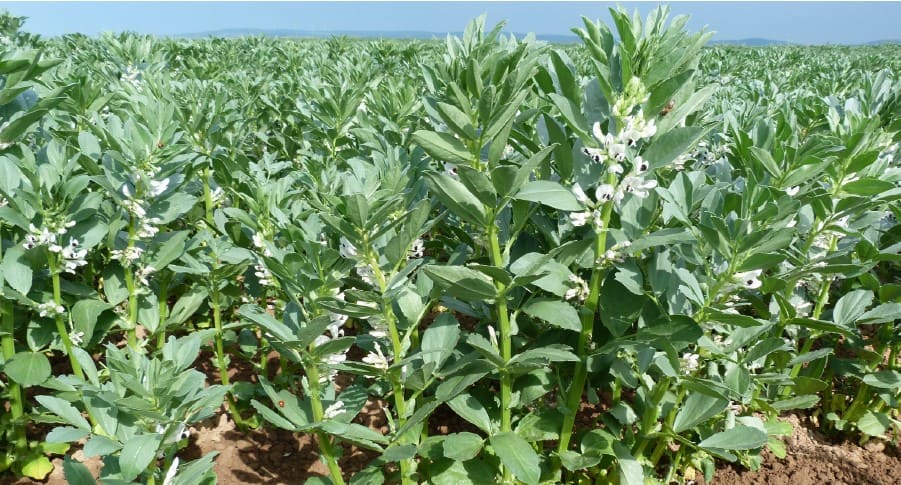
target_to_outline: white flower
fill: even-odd
[[[492,325],[488,325],[488,329],[489,339],[492,345],[495,349],[499,349],[499,345],[496,331]]]
[[[345,412],[344,407],[345,403],[342,401],[337,401],[329,406],[324,410],[323,417],[326,419],[332,419]]]
[[[156,197],[160,195],[167,190],[168,186],[170,182],[170,178],[167,178],[160,181],[151,180],[149,186],[149,193],[151,197]]]
[[[83,343],[85,332],[79,332],[71,331],[69,335],[70,340],[73,345],[79,346]]]
[[[788,196],[793,197],[797,194],[798,194],[800,190],[800,186],[795,186],[793,187],[787,188],[785,191]]]
[[[622,174],[624,170],[621,164],[615,163],[608,165],[607,171],[608,173],[615,174]]]
[[[650,165],[648,161],[643,159],[641,156],[636,156],[634,160],[634,169],[636,174],[641,174],[645,172],[649,169]]]
[[[569,277],[569,283],[571,288],[566,291],[564,297],[567,300],[572,300],[577,298],[581,303],[587,298],[590,292],[587,282],[583,279],[572,273]]]
[[[39,304],[38,307],[40,317],[47,317],[52,318],[61,315],[65,314],[65,308],[61,305],[55,304],[57,303],[51,301]]]
[[[384,371],[388,369],[390,365],[389,361],[383,353],[380,346],[378,342],[374,342],[375,352],[370,352],[361,360],[365,363]]]
[[[683,373],[688,374],[695,370],[699,368],[699,354],[690,353],[686,353],[681,357],[681,361],[683,365]]]
[[[737,273],[733,276],[733,280],[739,283],[747,289],[756,289],[762,286],[760,278],[762,270],[755,270],[751,271]]]
[[[254,232],[253,236],[252,237],[253,244],[255,248],[260,249],[264,248],[264,240],[262,235],[258,232]]]
[[[139,221],[141,225],[137,233],[137,237],[147,239],[152,238],[159,232],[159,228],[154,226],[162,223],[162,221],[158,218],[154,217],[149,219],[142,219]]]
[[[0,196],[0,208],[6,207],[8,204],[8,200],[4,197]]]
[[[590,200],[581,187],[579,183],[574,183],[572,188],[572,192],[578,201],[584,205],[590,204]]]
[[[584,212],[573,212],[569,214],[570,221],[574,227],[579,227],[584,226],[592,216],[592,211],[586,211]]]
[[[422,239],[416,239],[411,246],[409,258],[411,259],[420,258],[424,257],[424,244]]]
[[[363,281],[371,286],[375,286],[376,284],[375,274],[373,270],[369,265],[362,264],[357,266],[356,267],[356,271],[360,277]]]
[[[613,199],[615,194],[615,190],[613,186],[609,184],[603,184],[598,186],[595,192],[595,196],[598,201],[602,201],[607,202]]]
[[[148,265],[141,267],[135,271],[134,276],[141,284],[145,286],[149,286],[149,283],[147,279],[148,276],[156,271],[155,267]]]
[[[78,247],[79,243],[77,239],[71,239],[68,245],[60,251],[63,258],[64,271],[73,274],[75,273],[74,269],[87,264],[86,260],[84,259],[87,253],[86,249],[79,250]]]
[[[457,177],[457,169],[455,164],[449,163],[444,163],[444,173],[449,176],[453,177]]]
[[[111,259],[119,260],[125,263],[129,264],[141,258],[142,252],[143,254],[143,249],[139,247],[129,247],[124,250],[111,250]]]
[[[163,485],[172,485],[174,481],[176,475],[179,462],[179,458],[175,457],[166,473],[163,481]]]
[[[358,255],[356,248],[343,236],[341,236],[339,246],[339,252],[342,258],[354,258]]]
[[[272,276],[271,272],[262,264],[255,264],[254,267],[255,271],[254,274],[257,278],[260,285],[263,286],[268,286],[271,284]]]
[[[633,146],[637,140],[653,137],[657,130],[654,119],[645,120],[642,110],[640,110],[633,116],[627,116],[625,119],[625,125],[620,135],[620,139]]]
[[[653,179],[649,180],[634,176],[627,176],[622,183],[622,190],[625,192],[630,192],[638,197],[643,198],[649,195],[649,191],[657,186],[657,181]]]

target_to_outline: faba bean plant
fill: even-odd
[[[182,453],[204,420],[224,412],[241,432],[272,426],[313,437],[329,475],[309,478],[309,483],[663,483],[712,476],[719,462],[759,468],[764,450],[785,458],[786,412],[805,413],[826,432],[865,440],[898,438],[901,389],[901,286],[899,260],[901,89],[896,48],[706,47],[711,33],[686,31],[687,18],[660,6],[645,17],[611,8],[613,26],[583,18],[578,45],[558,45],[506,35],[480,18],[443,42],[270,39],[159,39],[128,33],[43,39],[20,32],[22,19],[4,15],[0,61],[0,387],[2,399],[0,472],[42,480],[58,455],[70,484],[215,484],[215,452],[189,462]],[[361,469],[342,469],[339,459],[353,447],[370,450],[374,458]],[[383,413],[388,431],[369,428],[358,419],[364,408]],[[98,477],[73,457],[74,451],[103,460]]]

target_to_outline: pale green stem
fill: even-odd
[[[305,365],[310,391],[310,399],[314,422],[319,423],[323,422],[325,418],[322,404],[320,396],[318,363],[312,362]],[[315,433],[323,456],[330,471],[332,480],[335,485],[344,485],[342,473],[336,459],[332,441],[327,434],[321,431],[316,431]]]
[[[11,428],[9,437],[14,446],[16,456],[22,457],[27,451],[27,438],[25,433],[24,406],[21,386],[10,378],[8,386],[8,392],[11,417]],[[0,340],[0,349],[2,349],[4,361],[11,359],[15,353],[14,324],[14,312],[12,303],[4,299],[0,304],[0,332],[2,336]]]
[[[602,278],[607,269],[596,265],[592,272],[589,284],[589,294],[584,304],[584,310],[581,316],[581,327],[576,351],[580,360],[576,364],[572,384],[568,391],[566,402],[567,411],[565,415],[558,444],[558,454],[568,449],[571,438],[576,417],[582,398],[587,376],[588,344],[591,340],[594,329],[594,324],[599,307]],[[596,262],[606,250],[607,230],[612,212],[613,202],[608,202],[603,206],[602,214],[603,229],[596,236],[596,242],[594,251]],[[610,179],[615,183],[616,174],[610,174]]]
[[[73,344],[69,335],[67,327],[62,314],[55,316],[56,327],[70,361],[74,375],[80,379],[84,378],[83,370],[72,352]],[[55,305],[60,306],[62,305],[60,276],[58,271],[59,263],[58,257],[51,255],[51,268],[52,276],[53,294]]]

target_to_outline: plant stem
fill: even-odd
[[[387,325],[392,346],[393,363],[396,367],[403,359],[403,343],[397,325],[397,320],[389,302],[385,300],[384,296],[387,289],[387,280],[375,252],[371,250],[371,245],[364,235],[364,247],[370,248],[366,255],[367,261],[373,272],[382,297],[381,307],[383,319]],[[405,425],[407,415],[405,391],[403,384],[403,376],[397,374],[402,373],[402,369],[389,370],[389,380],[391,381],[397,415],[397,428],[401,428]],[[411,477],[414,468],[414,464],[411,459],[400,460],[401,483],[406,484],[414,483]],[[407,441],[399,436],[399,444]]]
[[[681,388],[673,407],[667,415],[665,422],[664,430],[671,430],[681,403],[686,394],[686,390]],[[652,454],[650,460],[654,467],[656,466],[662,456],[668,445],[668,438],[664,438],[660,441],[659,441]]]
[[[307,374],[310,393],[310,399],[314,422],[319,423],[324,421],[324,413],[320,395],[318,362],[308,362],[305,366],[305,370]],[[336,459],[332,441],[327,434],[321,431],[315,432],[323,456],[330,471],[332,480],[335,485],[344,485],[342,473]]]
[[[136,330],[138,315],[138,304],[134,278],[134,272],[131,264],[126,263],[124,270],[124,277],[128,294],[128,327],[126,331],[128,346],[134,350],[139,350],[137,341]],[[134,216],[130,216],[129,225],[129,236],[126,254],[130,252],[134,247],[136,234],[135,229],[135,220]]]
[[[501,433],[512,431],[511,423],[512,417],[512,395],[513,379],[506,367],[512,356],[512,331],[507,303],[506,286],[501,282],[495,281],[496,293],[496,308],[498,321],[501,356],[504,363],[504,368],[500,370],[500,376],[501,394],[500,398],[501,418]],[[486,229],[487,237],[490,248],[489,258],[493,267],[500,268],[504,267],[497,228],[492,217]],[[504,483],[512,483],[512,473],[507,467],[503,467]]]
[[[22,457],[27,451],[27,439],[24,427],[24,406],[21,386],[16,382],[10,379],[8,386],[8,392],[11,417],[11,430],[9,434],[10,441],[14,444],[15,456]],[[14,322],[14,312],[12,303],[4,299],[0,304],[0,335],[0,350],[2,350],[4,361],[8,361],[15,353]]]
[[[73,345],[63,318],[63,314],[58,314],[55,318],[56,327],[70,361],[74,375],[80,379],[84,379],[84,375],[81,366],[72,352]],[[53,292],[55,305],[60,306],[62,305],[60,276],[57,270],[59,261],[54,258],[53,264],[51,264],[52,280]]]
[[[208,167],[203,169],[203,190],[205,214],[205,220],[210,227],[212,227],[214,223],[213,214],[213,204],[209,180],[210,180],[210,170]]]
[[[581,315],[581,328],[576,351],[580,359],[576,364],[572,384],[567,394],[566,403],[567,414],[565,414],[558,445],[558,453],[568,449],[572,434],[577,412],[582,398],[584,388],[587,378],[587,347],[593,333],[596,316],[599,306],[599,301],[602,277],[606,269],[596,265],[592,272],[589,288],[589,294],[584,304],[584,309]],[[613,207],[613,202],[607,202],[602,208],[602,219],[604,227],[596,236],[596,242],[594,250],[595,258],[599,258],[606,251],[607,229]],[[615,183],[615,174],[611,174],[611,178]]]

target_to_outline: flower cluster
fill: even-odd
[[[67,222],[51,223],[44,227],[38,228],[33,224],[29,224],[29,234],[25,235],[23,246],[27,249],[32,249],[38,246],[47,246],[49,251],[60,255],[61,270],[74,275],[77,268],[87,264],[85,258],[88,251],[80,248],[80,241],[71,237],[65,247],[60,242],[69,229],[75,225],[75,221],[65,221]]]
[[[39,304],[38,309],[40,317],[52,318],[63,315],[67,312],[63,306],[51,301]]]
[[[337,323],[334,319],[331,324],[327,327],[327,332],[317,337],[314,341],[314,346],[320,346],[325,344],[330,341],[344,336],[344,330]],[[334,365],[339,364],[345,361],[347,350],[331,354],[324,356],[323,363],[327,365]],[[338,371],[330,367],[326,374],[320,375],[320,384],[329,381],[333,381]]]
[[[564,299],[569,300],[577,299],[580,303],[585,301],[590,292],[589,286],[585,280],[576,275],[572,274],[569,277],[570,288],[565,292]]]

